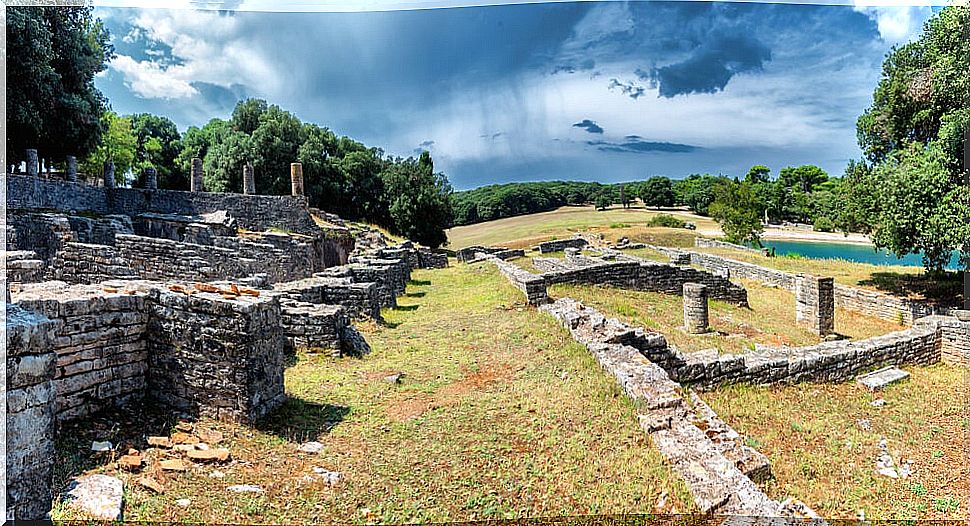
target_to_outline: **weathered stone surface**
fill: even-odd
[[[562,251],[566,248],[582,248],[588,245],[588,241],[581,237],[575,237],[567,239],[547,241],[538,244],[538,249],[541,254]]]
[[[835,307],[834,292],[834,279],[830,277],[821,277],[804,274],[796,275],[795,289],[796,309],[796,323],[808,328],[817,334],[824,336],[834,332]]]
[[[530,305],[540,305],[549,301],[547,290],[546,280],[542,276],[533,274],[511,263],[508,263],[496,256],[479,253],[480,257],[497,266],[502,274],[517,288],[525,293],[527,300]]]
[[[690,283],[683,284],[683,299],[684,327],[686,331],[691,334],[701,334],[709,331],[709,316],[708,305],[707,288],[704,284]]]
[[[79,478],[71,482],[65,493],[67,506],[77,509],[91,518],[114,521],[122,519],[123,493],[123,482],[115,477],[99,474],[95,474]]]
[[[900,381],[909,377],[909,373],[891,365],[890,367],[884,367],[872,372],[858,376],[856,379],[857,383],[872,391],[880,390],[893,383]]]
[[[42,315],[29,312],[17,306],[7,304],[6,309],[5,329],[6,333],[6,513],[7,519],[42,520],[50,510],[52,495],[51,491],[54,457],[54,425],[55,393],[53,385],[54,355],[51,345],[55,337],[56,323]]]

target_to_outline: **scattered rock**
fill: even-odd
[[[870,404],[871,406],[876,407],[881,407],[885,405],[886,405],[886,401],[884,399],[880,398],[879,399],[873,400]]]
[[[241,493],[262,493],[265,491],[260,487],[255,485],[247,484],[243,484],[241,485],[237,485],[229,486],[227,489],[232,492]]]
[[[220,431],[214,430],[200,430],[195,434],[204,442],[210,444],[217,444],[223,440],[224,436]]]
[[[220,479],[225,477],[224,473],[218,470],[213,470],[209,475],[210,478],[215,478]]]
[[[161,469],[168,471],[184,471],[187,469],[185,463],[180,459],[168,459],[160,462]]]
[[[400,384],[403,377],[405,376],[404,373],[398,372],[384,377],[384,381],[394,384]]]
[[[341,477],[341,473],[327,470],[323,468],[319,467],[314,467],[313,470],[316,474],[325,479],[330,485],[334,485],[338,482]]]
[[[199,442],[199,438],[193,435],[187,433],[181,432],[173,433],[171,439],[173,443],[178,444],[195,444]]]
[[[897,382],[909,377],[908,373],[896,367],[891,366],[882,368],[867,374],[861,375],[856,378],[857,383],[872,391],[881,389],[892,383]]]
[[[175,426],[177,430],[187,432],[191,432],[193,429],[193,423],[183,420],[178,422]]]
[[[856,421],[857,427],[858,427],[864,431],[871,431],[872,427],[871,425],[871,421],[868,419],[859,419]]]
[[[560,375],[560,379],[564,381],[567,380],[569,376],[568,371],[563,371]]]
[[[314,454],[320,453],[324,449],[324,445],[321,443],[316,441],[312,441],[303,444],[299,446],[298,451],[303,453]]]
[[[137,480],[138,484],[155,492],[160,494],[165,492],[164,486],[153,478],[146,476],[142,476]]]
[[[793,518],[814,519],[820,519],[817,513],[809,507],[803,502],[795,498],[789,497],[780,503],[782,515]]]
[[[104,442],[96,441],[92,442],[91,450],[96,452],[109,451],[113,449],[113,444],[109,441],[102,441]]]
[[[223,462],[229,459],[230,455],[230,450],[221,448],[219,449],[197,450],[189,451],[187,455],[189,459],[202,461],[216,461]]]
[[[159,436],[148,436],[147,439],[147,443],[151,446],[166,448],[171,448],[173,445],[171,440],[169,437]]]
[[[67,505],[89,515],[93,518],[105,520],[121,520],[122,516],[123,492],[123,482],[115,477],[99,474],[82,477],[74,480],[68,487],[66,493]]]
[[[190,451],[194,451],[196,448],[196,446],[192,444],[176,444],[173,448],[173,450],[181,452],[186,453]]]
[[[121,469],[130,470],[135,470],[141,468],[143,462],[143,458],[138,454],[121,456],[118,462]]]
[[[179,499],[175,501],[176,504],[181,507],[187,507],[191,504],[191,500],[186,498],[182,498],[184,499]]]

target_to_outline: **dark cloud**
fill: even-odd
[[[595,61],[591,59],[581,60],[577,65],[572,63],[559,65],[553,69],[552,73],[553,75],[561,73],[572,74],[578,71],[589,71],[595,69]]]
[[[419,155],[426,151],[430,151],[431,147],[435,145],[435,140],[425,140],[419,144],[417,148],[413,149],[412,152],[415,155]]]
[[[640,154],[645,153],[653,153],[657,152],[666,153],[687,153],[696,151],[702,148],[690,145],[666,142],[658,142],[644,141],[639,136],[631,135],[626,137],[627,141],[621,142],[597,141],[588,141],[587,144],[595,147],[599,150],[607,152],[636,153]]]
[[[588,119],[584,119],[584,120],[578,123],[574,124],[571,126],[585,129],[587,132],[595,134],[603,134],[604,129],[595,122]]]
[[[496,133],[488,134],[481,134],[480,136],[481,138],[494,140],[504,135],[504,132],[494,132]]]
[[[650,73],[639,69],[635,73],[641,78],[647,77],[658,85],[660,97],[671,97],[693,93],[713,93],[723,90],[732,77],[740,73],[760,71],[765,63],[771,59],[771,53],[767,46],[754,37],[743,35],[723,35],[702,44],[686,60],[654,69]]]
[[[612,78],[607,88],[611,91],[617,88],[624,94],[635,100],[644,95],[645,93],[645,88],[631,81],[626,83],[620,82],[617,78]]]

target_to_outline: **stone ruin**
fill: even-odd
[[[283,374],[286,357],[300,347],[324,349],[336,355],[364,355],[370,348],[353,323],[358,320],[381,320],[381,308],[395,306],[414,269],[447,267],[447,255],[408,242],[392,243],[372,228],[352,226],[335,216],[308,208],[298,166],[291,171],[294,196],[256,196],[254,181],[246,182],[247,194],[202,193],[201,163],[192,162],[192,192],[158,190],[150,177],[145,188],[122,188],[7,174],[6,258],[7,310],[7,517],[23,520],[45,519],[51,505],[54,438],[60,426],[103,410],[147,399],[184,413],[252,424],[284,401]]]

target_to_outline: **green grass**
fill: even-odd
[[[965,417],[970,386],[966,368],[937,365],[930,367],[904,367],[912,376],[873,395],[851,382],[839,384],[801,384],[793,386],[730,386],[702,395],[714,410],[743,436],[757,437],[760,451],[769,456],[775,479],[768,484],[768,495],[778,499],[794,496],[807,503],[825,518],[855,518],[859,510],[864,510],[867,519],[970,519],[970,469],[966,461],[967,430],[960,427],[961,418]],[[877,445],[883,436],[894,459],[913,459],[913,474],[907,479],[892,479],[876,474],[875,461],[880,451]],[[862,418],[871,421],[871,431],[865,431],[855,423]],[[869,405],[876,398],[884,398],[887,404],[879,408]]]
[[[561,207],[553,211],[507,218],[471,225],[456,227],[448,230],[449,247],[455,249],[475,245],[500,245],[515,248],[524,248],[549,239],[567,237],[577,232],[588,232],[601,233],[612,241],[627,236],[633,241],[666,242],[684,246],[693,246],[695,232],[682,229],[650,228],[646,226],[651,219],[661,214],[667,214],[697,224],[698,230],[719,231],[717,225],[710,219],[693,215],[686,211],[662,211],[640,208],[613,208],[603,211],[597,211],[592,207],[574,207]]]
[[[794,325],[795,301],[791,293],[782,289],[767,287],[752,280],[741,280],[748,293],[750,308],[744,308],[718,301],[710,301],[710,324],[716,334],[690,335],[681,329],[683,322],[683,302],[680,296],[660,293],[581,285],[556,285],[550,288],[550,294],[557,298],[568,296],[633,325],[640,326],[662,333],[670,342],[686,353],[714,348],[723,353],[741,353],[752,349],[754,344],[799,346],[819,343],[819,337],[808,330]],[[854,339],[867,338],[901,329],[895,324],[837,308],[835,331]]]
[[[302,353],[284,377],[290,401],[256,428],[205,422],[223,431],[234,461],[218,468],[226,478],[210,479],[211,466],[165,477],[166,494],[155,495],[133,483],[137,476],[121,473],[126,482],[126,519],[232,523],[438,522],[521,517],[654,512],[662,493],[680,513],[695,509],[683,483],[673,474],[639,428],[632,404],[585,350],[549,316],[524,306],[522,296],[488,263],[417,272],[398,310],[385,310],[386,324],[362,327],[374,351],[362,359],[339,359]],[[144,431],[124,431],[150,428],[152,434],[168,430],[174,422],[90,425],[62,434],[58,449],[60,482],[81,471],[115,472],[110,462],[87,453],[93,437],[142,448]],[[343,473],[343,478],[334,488],[312,477],[314,465]],[[312,458],[295,452],[299,442],[316,438],[326,446],[322,453]],[[231,484],[259,484],[267,493],[260,495],[233,494],[225,489]],[[406,373],[401,384],[390,384],[382,378],[394,372]],[[174,504],[179,497],[192,499],[187,509]],[[54,518],[69,518],[71,514],[59,508]]]

